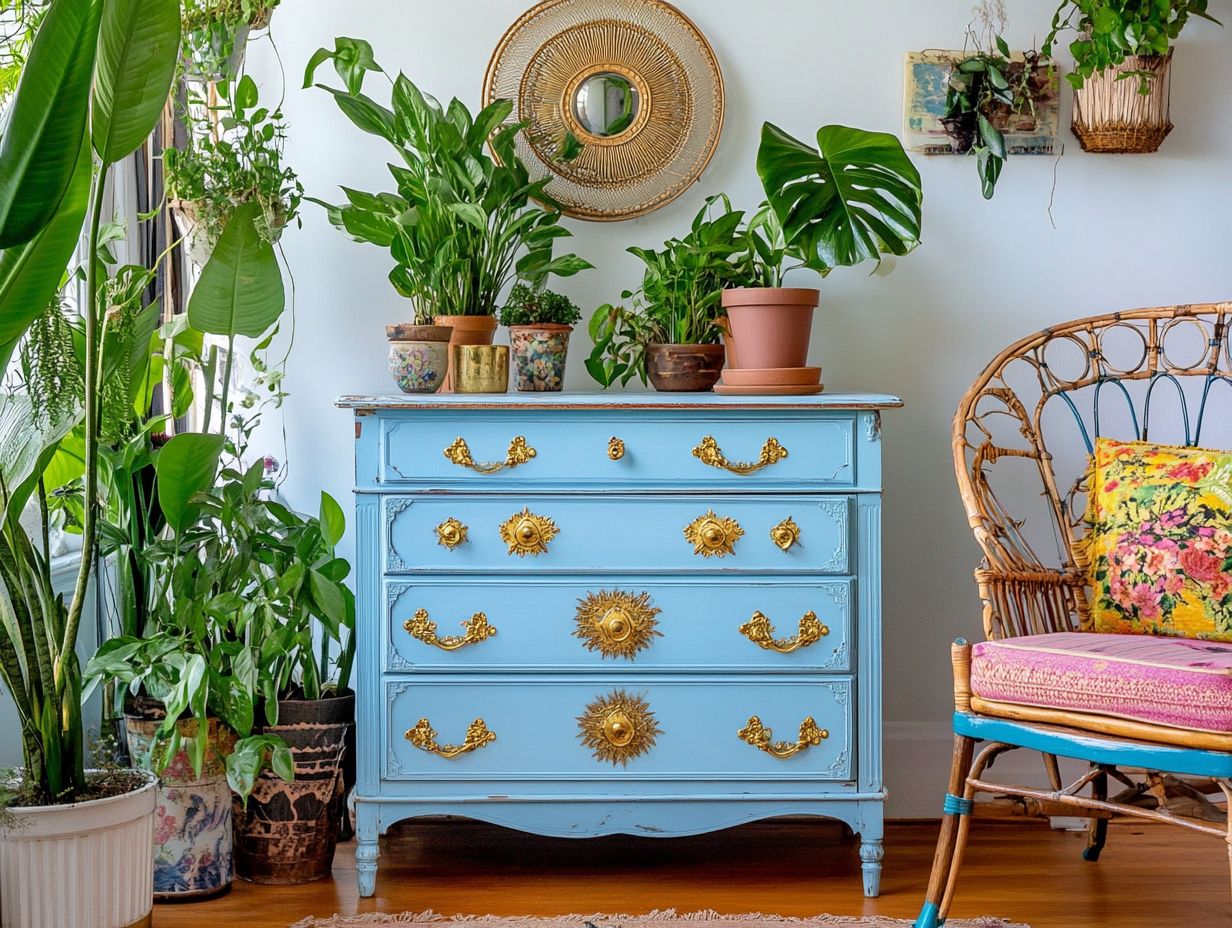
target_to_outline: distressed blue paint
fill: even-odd
[[[359,894],[374,893],[379,835],[400,819],[451,813],[541,834],[580,837],[619,833],[664,836],[701,833],[775,815],[812,813],[844,821],[859,835],[865,893],[878,893],[883,845],[880,631],[880,409],[899,403],[886,395],[735,399],[703,395],[359,397],[339,402],[356,410],[359,780],[356,798]],[[575,638],[577,600],[601,589],[650,594],[662,635],[633,660],[605,658]],[[652,750],[620,767],[599,761],[578,741],[576,718],[590,701],[619,688],[646,698],[662,731]],[[499,633],[481,644],[448,654],[413,639],[401,626],[419,608],[427,609],[440,635],[457,634],[461,621],[482,610]],[[759,648],[737,632],[756,609],[769,616],[779,637],[795,635],[801,615],[812,610],[830,633],[813,647],[784,655]],[[809,714],[830,734],[821,745],[781,761],[739,740],[736,732],[756,713],[779,740],[794,741],[799,723]],[[732,557],[703,559],[684,541],[683,526],[709,509],[737,520],[745,531]],[[540,557],[510,557],[497,526],[524,507],[555,520],[561,531]],[[429,717],[441,744],[460,742],[473,718],[483,717],[498,740],[450,761],[413,748],[403,735],[420,717]],[[756,460],[766,438],[777,437],[790,455],[772,467],[744,476],[704,466],[690,451],[709,434],[733,461]],[[538,451],[525,466],[486,476],[459,468],[444,457],[443,448],[463,436],[477,461],[500,460],[517,434]],[[469,542],[453,551],[437,545],[434,526],[450,516],[468,525]],[[790,515],[802,529],[801,543],[784,553],[771,542],[769,528]],[[625,458],[610,461],[607,441],[615,435],[625,442]]]
[[[1057,755],[1099,764],[1156,770],[1184,775],[1223,778],[1232,777],[1232,754],[1144,743],[1104,736],[1096,737],[1011,721],[958,712],[954,714],[954,728],[956,733],[983,740],[1002,742]]]
[[[971,814],[973,807],[973,801],[946,792],[944,799],[943,806],[943,814],[948,815],[967,815]]]

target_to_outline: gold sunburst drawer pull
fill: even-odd
[[[492,474],[505,469],[511,469],[526,463],[537,456],[537,451],[528,445],[525,436],[516,436],[510,443],[505,460],[500,462],[476,463],[466,442],[461,436],[443,451],[444,456],[455,465],[473,470],[481,474]]]
[[[819,728],[811,716],[807,717],[800,726],[796,743],[784,741],[774,742],[772,729],[765,727],[758,716],[751,716],[745,727],[738,732],[738,737],[743,741],[779,759],[786,759],[804,751],[813,746],[817,746],[830,736],[828,730]]]
[[[551,518],[531,513],[527,507],[522,512],[516,513],[500,526],[500,535],[508,548],[508,554],[521,557],[546,553],[548,544],[560,531]]]
[[[651,604],[650,595],[645,592],[638,594],[615,591],[600,591],[588,595],[577,602],[575,636],[583,641],[589,651],[598,651],[605,657],[620,657],[632,660],[638,652],[650,646],[653,638],[662,636],[657,627],[656,616],[662,611]]]
[[[585,747],[592,749],[595,759],[626,766],[629,760],[649,751],[661,731],[647,701],[642,697],[630,695],[621,689],[597,699],[586,707],[584,714],[578,717],[579,738]]]
[[[438,544],[452,550],[466,542],[468,534],[468,527],[452,516],[435,527],[438,538]]]
[[[497,634],[497,629],[490,624],[485,613],[477,612],[469,619],[461,623],[465,631],[464,635],[438,637],[436,623],[430,620],[427,610],[420,608],[404,625],[405,630],[417,640],[445,651],[455,651],[468,645],[480,643]]]
[[[712,509],[684,528],[684,535],[687,541],[694,546],[694,554],[706,557],[716,556],[721,557],[734,554],[734,546],[737,540],[744,535],[743,529],[733,518],[717,516]]]
[[[788,457],[788,450],[780,444],[777,438],[769,437],[763,446],[758,460],[754,462],[732,462],[726,458],[714,437],[709,435],[703,437],[700,444],[692,450],[692,454],[704,464],[742,475],[747,475],[775,464]]]
[[[406,732],[405,737],[415,747],[446,759],[452,759],[464,754],[477,750],[496,740],[496,734],[489,729],[481,717],[476,719],[468,727],[463,744],[454,745],[439,745],[436,740],[437,734],[427,718],[421,718],[414,727]]]
[[[785,552],[799,541],[801,531],[799,525],[795,523],[793,518],[789,517],[770,529],[770,536],[775,545]]]
[[[611,461],[619,461],[625,456],[625,445],[623,440],[618,437],[614,436],[609,439],[608,448],[608,455]]]
[[[820,621],[814,612],[810,610],[804,614],[800,620],[797,636],[779,639],[774,638],[775,630],[768,617],[756,610],[750,620],[739,628],[740,633],[761,648],[785,654],[810,646],[829,634],[831,630]]]

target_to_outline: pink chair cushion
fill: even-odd
[[[1091,713],[1178,728],[1232,734],[1232,643],[1180,638],[1160,638],[1129,635],[1065,632],[983,642],[973,645],[970,682],[973,695],[987,700],[1016,705]]]

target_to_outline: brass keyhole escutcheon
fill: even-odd
[[[694,545],[694,553],[706,557],[717,556],[721,557],[734,554],[734,545],[738,539],[744,535],[744,531],[734,519],[717,515],[711,509],[684,528],[685,539]]]
[[[436,526],[436,532],[438,536],[438,544],[452,550],[467,541],[467,526],[455,518],[452,517]]]
[[[799,525],[789,516],[770,530],[770,536],[775,545],[785,552],[789,550],[792,546],[799,542],[801,532]]]
[[[619,689],[595,700],[586,706],[584,713],[578,717],[579,738],[584,746],[591,749],[596,760],[625,765],[631,759],[649,751],[661,731],[646,699]]]
[[[611,461],[619,461],[625,456],[625,443],[618,437],[614,436],[609,439],[608,448],[608,455]]]
[[[548,544],[560,531],[550,518],[531,513],[527,507],[520,513],[516,513],[500,526],[500,536],[507,546],[509,554],[521,557],[546,553]]]
[[[617,710],[604,719],[603,728],[604,737],[614,746],[620,748],[626,747],[636,737],[636,728],[634,723],[623,710]]]
[[[654,637],[661,637],[655,618],[661,610],[652,605],[648,592],[637,594],[613,590],[591,593],[579,600],[576,613],[576,629],[573,635],[583,641],[588,650],[598,651],[605,657],[621,657],[632,660],[639,651],[649,647]]]

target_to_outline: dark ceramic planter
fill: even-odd
[[[717,345],[651,344],[646,347],[646,366],[647,374],[655,389],[661,392],[706,392],[711,390],[720,378],[725,356],[724,346]]]
[[[264,729],[283,738],[292,750],[296,778],[290,783],[267,771],[259,779],[245,809],[236,797],[234,804],[236,874],[243,879],[262,884],[296,884],[317,880],[329,875],[345,805],[345,762],[349,737],[354,725],[354,694],[314,701],[288,700],[279,702],[279,725]]]

